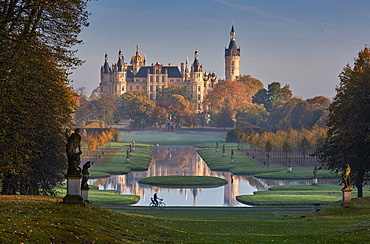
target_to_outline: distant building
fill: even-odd
[[[124,56],[121,49],[118,53],[118,60],[116,64],[109,65],[108,54],[105,54],[105,61],[101,69],[100,89],[101,95],[121,95],[127,91],[142,90],[146,91],[150,100],[156,100],[157,91],[162,90],[170,86],[177,86],[184,87],[191,100],[192,105],[196,112],[203,112],[203,108],[202,103],[208,93],[210,93],[218,82],[218,78],[214,72],[209,73],[204,72],[201,64],[198,58],[198,50],[195,51],[194,59],[189,71],[189,63],[187,57],[185,64],[181,63],[180,69],[177,65],[164,65],[158,62],[150,65],[146,65],[146,57],[141,55],[137,45],[136,52],[132,57],[129,64],[124,62]],[[226,79],[235,79],[236,76],[239,76],[240,58],[240,49],[236,49],[234,25],[230,33],[231,38],[229,48],[225,50],[225,75]]]

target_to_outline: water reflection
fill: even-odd
[[[181,146],[167,147],[160,147],[155,147],[153,153],[153,158],[148,171],[142,172],[133,172],[127,175],[121,175],[113,176],[104,179],[90,180],[89,184],[96,185],[102,190],[117,190],[124,194],[133,194],[141,196],[138,206],[148,206],[154,193],[157,192],[160,198],[164,198],[165,203],[169,206],[247,206],[239,203],[236,199],[237,195],[252,195],[254,191],[266,190],[270,186],[290,184],[292,182],[264,180],[246,176],[237,176],[227,172],[219,172],[211,171],[196,151],[196,148],[189,146]],[[169,188],[162,188],[139,184],[138,181],[142,178],[153,176],[165,176],[168,175],[210,176],[223,178],[228,180],[228,184],[224,186],[213,188],[177,189]],[[308,181],[296,182],[296,184],[312,184]]]

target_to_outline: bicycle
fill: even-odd
[[[163,201],[163,199],[158,199],[157,202],[158,200],[158,204],[156,204],[156,203],[153,199],[152,197],[151,199],[151,203],[149,204],[150,208],[154,209],[155,208],[161,208],[161,209],[165,207],[166,207],[166,205]]]

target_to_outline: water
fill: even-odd
[[[254,191],[267,190],[269,186],[292,184],[310,184],[310,181],[300,181],[294,182],[263,180],[247,176],[237,176],[227,172],[219,172],[211,171],[196,151],[196,148],[189,146],[160,146],[154,148],[152,161],[147,172],[133,172],[127,175],[117,175],[102,179],[91,179],[88,184],[98,186],[100,190],[117,190],[124,194],[132,194],[140,196],[140,201],[135,205],[140,206],[148,206],[154,193],[157,192],[159,197],[164,199],[167,206],[236,206],[241,207],[246,205],[240,203],[236,200],[236,196],[241,195],[253,195]],[[228,180],[228,184],[224,186],[213,188],[196,188],[186,189],[162,188],[140,184],[137,182],[143,178],[153,176],[166,176],[168,175],[205,176],[212,176],[222,178]]]

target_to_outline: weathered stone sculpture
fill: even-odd
[[[87,161],[83,166],[82,172],[82,176],[81,189],[89,189],[87,182],[89,178],[89,171],[88,171],[91,166],[92,162],[91,161]]]
[[[76,128],[74,134],[73,132],[70,136],[69,134],[69,130],[66,130],[66,136],[65,134],[67,141],[66,148],[68,164],[69,166],[67,174],[70,175],[76,175],[81,173],[81,169],[79,168],[80,160],[80,155],[82,154],[81,147],[81,136],[79,135],[80,129]]]

